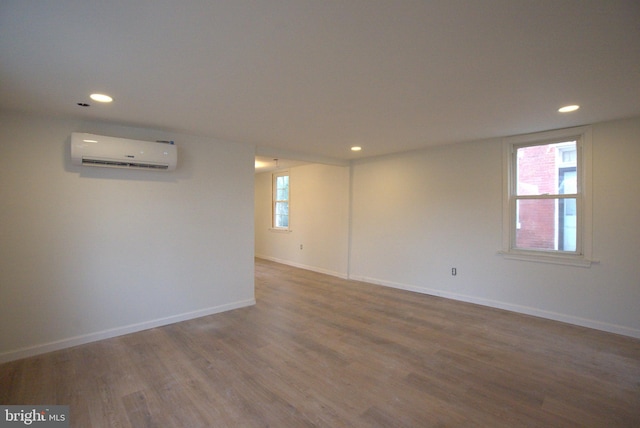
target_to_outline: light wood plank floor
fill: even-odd
[[[210,316],[0,365],[0,404],[70,404],[72,427],[327,427],[531,426],[548,427],[640,427],[640,340],[493,309],[331,277],[262,260],[256,260],[256,306]]]

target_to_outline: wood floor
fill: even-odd
[[[256,306],[210,316],[0,365],[0,404],[70,404],[71,427],[343,427],[426,427],[433,426],[640,427],[640,340],[493,309],[331,277],[262,260],[256,260]]]

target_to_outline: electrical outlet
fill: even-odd
[[[300,250],[303,250],[303,244],[300,244]]]
[[[456,276],[457,274],[457,268],[453,267],[451,270],[451,272],[452,276]]]

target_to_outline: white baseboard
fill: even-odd
[[[257,258],[263,259],[287,265],[334,276],[344,279],[349,279],[394,288],[475,304],[543,318],[612,333],[640,339],[640,330],[618,325],[545,310],[537,308],[525,306],[499,301],[434,289],[426,288],[363,276],[351,275],[351,276],[328,270],[263,255],[256,255]]]
[[[603,331],[636,338],[640,338],[640,330],[614,324],[607,323],[540,309],[514,304],[471,296],[439,290],[420,287],[362,276],[351,275],[350,279],[388,287],[451,299],[509,311],[538,317]]]
[[[124,335],[188,320],[249,306],[256,305],[255,299],[249,299],[195,311],[129,325],[59,340],[0,353],[0,363],[16,360],[80,345]]]
[[[329,270],[322,268],[317,267],[294,262],[287,260],[280,259],[273,257],[261,255],[256,254],[255,257],[261,259],[272,261],[278,263],[287,265],[328,275],[338,277],[342,279],[348,279],[347,274]]]

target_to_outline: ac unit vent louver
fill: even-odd
[[[173,142],[154,142],[133,140],[82,133],[73,133],[71,139],[71,153],[72,163],[73,165],[152,170],[165,171],[176,169],[177,161],[177,149]]]
[[[82,159],[82,165],[101,166],[111,167],[132,168],[152,169],[163,170],[167,170],[169,165],[159,165],[147,164],[131,162],[126,162],[112,161],[92,159]]]

